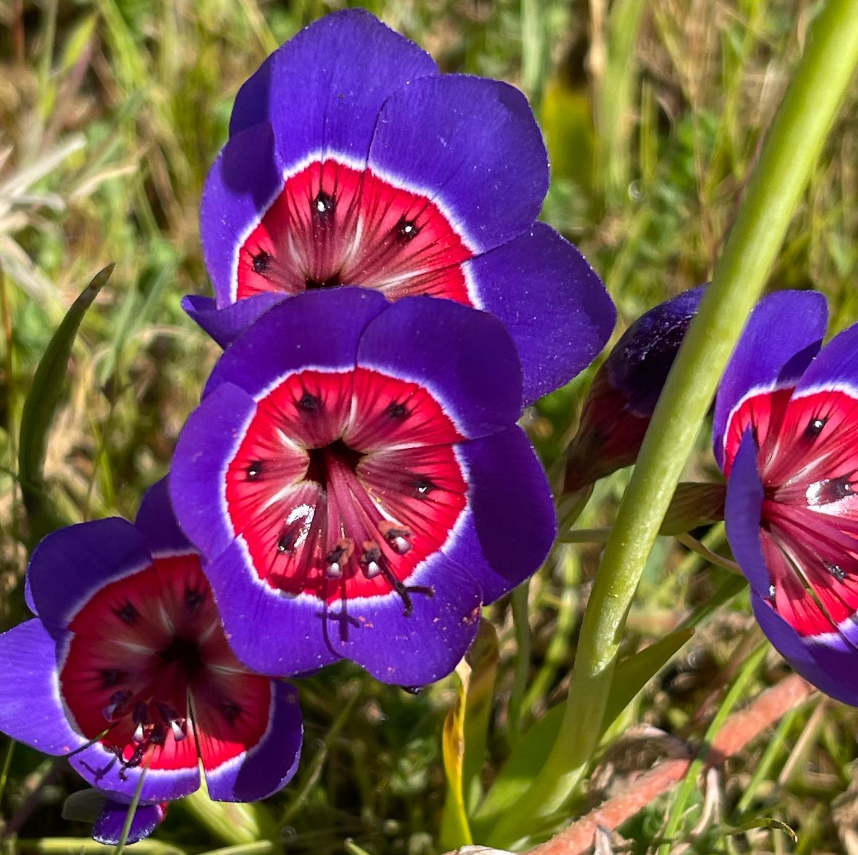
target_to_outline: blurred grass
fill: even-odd
[[[344,3],[296,1],[0,0],[0,618],[5,626],[21,618],[20,581],[27,537],[15,473],[17,431],[36,363],[70,303],[97,270],[115,260],[114,277],[84,321],[68,370],[69,391],[50,442],[46,467],[50,494],[69,520],[135,512],[142,489],[166,471],[175,438],[217,353],[178,308],[182,294],[209,290],[199,246],[197,211],[205,173],[224,139],[233,95],[266,54],[301,26]],[[578,244],[608,284],[624,324],[655,303],[708,278],[768,123],[818,3],[801,0],[378,0],[362,4],[432,51],[444,69],[501,77],[526,88],[542,121],[554,169],[544,217]],[[294,784],[272,802],[289,852],[342,852],[347,837],[368,853],[435,853],[444,793],[440,730],[457,693],[455,677],[414,697],[374,683],[349,665],[338,665],[301,686],[308,731],[303,765]],[[857,852],[856,711],[831,703],[814,719],[813,705],[784,719],[770,745],[761,739],[718,780],[721,813],[688,841],[694,851]],[[858,318],[858,114],[854,92],[797,216],[772,281],[774,287],[814,287],[829,296],[835,330]],[[622,718],[623,727],[643,722],[683,737],[702,736],[750,651],[744,640],[752,622],[742,598],[714,615]],[[561,546],[530,586],[531,680],[520,711],[525,725],[563,697],[581,612],[599,555],[595,547]],[[663,636],[712,595],[725,577],[668,539],[659,540],[629,622],[629,653]],[[634,852],[654,851],[670,817],[672,838],[684,841],[701,818],[705,792],[690,786],[682,791],[684,808],[669,798],[654,804],[621,830]],[[500,664],[484,779],[487,784],[511,749],[505,707],[515,679],[515,635],[508,603],[492,607],[500,643]],[[550,467],[563,451],[589,377],[584,376],[529,415],[528,426]],[[41,802],[21,831],[24,837],[86,835],[86,828],[60,820],[60,801],[81,782],[65,771],[42,790]],[[13,816],[37,783],[38,755],[20,746],[13,754],[1,815]],[[192,853],[217,844],[178,804],[157,836]],[[621,473],[598,485],[579,525],[609,526],[627,474]],[[612,790],[640,757],[602,765],[579,809]],[[741,685],[739,704],[784,671],[771,654]],[[727,837],[726,833],[753,815],[777,818],[798,831],[800,843],[769,827]],[[704,434],[688,477],[704,477],[714,471]]]

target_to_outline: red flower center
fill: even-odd
[[[80,609],[68,628],[73,632],[60,676],[60,692],[80,731],[90,739],[98,738],[129,767],[144,764],[154,769],[196,768],[199,751],[207,769],[214,768],[257,743],[266,730],[271,699],[271,680],[248,672],[229,649],[208,584],[195,554],[158,558],[150,566],[105,586]]]
[[[358,170],[331,159],[314,162],[287,178],[283,187],[239,249],[236,300],[262,292],[281,291],[292,294],[308,289],[348,285],[381,289],[392,299],[412,294],[432,294],[472,305],[462,264],[474,255],[436,202],[423,195],[395,187],[368,169]]]
[[[762,508],[762,548],[772,579],[770,602],[803,635],[810,636],[831,631],[858,611],[858,409],[858,401],[851,389],[820,389],[793,397],[793,387],[749,395],[731,414],[725,441],[725,473],[729,472],[745,430],[751,428],[758,448],[758,465],[765,496]]]
[[[433,395],[419,385],[364,368],[338,373],[308,370],[289,375],[259,401],[256,410],[226,472],[226,503],[234,531],[245,542],[255,571],[269,587],[290,595],[305,593],[328,601],[397,593],[410,613],[412,594],[431,594],[430,589],[406,584],[420,563],[443,546],[466,505],[467,484],[453,445],[464,439]]]

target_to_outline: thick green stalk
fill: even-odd
[[[796,206],[808,180],[858,62],[858,4],[853,0],[829,0],[814,22],[804,53],[772,124],[697,318],[692,324],[663,391],[609,539],[584,618],[563,725],[548,763],[519,804],[496,828],[488,843],[505,849],[519,842],[564,806],[578,784],[596,749],[627,614],[653,543],[724,368],[750,312],[764,286]]]

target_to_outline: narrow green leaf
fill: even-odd
[[[741,834],[754,829],[763,828],[782,831],[790,837],[794,843],[798,843],[798,836],[792,828],[784,822],[778,819],[770,817],[756,817],[746,821],[735,827],[731,828],[725,828],[724,833],[729,836]]]
[[[68,362],[76,335],[83,317],[110,276],[114,267],[111,263],[97,274],[72,305],[51,339],[38,365],[28,394],[23,406],[19,442],[18,469],[22,492],[31,530],[31,538],[34,542],[62,523],[46,498],[43,471],[48,434],[65,388]]]

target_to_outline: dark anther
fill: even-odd
[[[132,740],[139,745],[149,740],[152,734],[154,726],[149,720],[148,715],[148,704],[142,701],[138,701],[133,708],[132,719],[137,726],[132,736]]]
[[[254,480],[258,479],[262,471],[262,461],[253,461],[247,466],[246,473],[247,480]]]
[[[154,725],[148,740],[153,744],[158,745],[164,745],[166,742],[167,730],[164,724],[159,722]]]
[[[410,415],[404,403],[392,403],[385,410],[387,416],[393,419],[403,419]]]
[[[136,608],[129,602],[115,611],[116,615],[127,624],[132,625],[136,623],[139,614]]]
[[[360,558],[360,562],[364,575],[368,578],[373,578],[382,572],[382,553],[380,548],[373,542],[365,542],[363,545],[364,550]]]
[[[315,412],[321,407],[321,401],[319,397],[313,395],[306,390],[297,403],[297,407],[305,412]]]
[[[110,722],[117,721],[128,713],[126,706],[132,695],[131,690],[121,690],[112,694],[108,700],[108,704],[103,711],[103,715],[106,720]]]
[[[222,712],[228,723],[232,724],[242,712],[242,709],[240,705],[233,701],[224,701],[222,708]]]
[[[101,673],[102,681],[102,686],[105,688],[110,688],[116,686],[125,675],[122,671],[115,669],[102,669]]]
[[[341,577],[343,572],[343,567],[349,560],[353,552],[353,541],[343,537],[325,557],[328,576],[335,578]]]
[[[424,478],[419,478],[414,483],[414,488],[419,497],[425,497],[432,491],[436,489],[436,485],[428,479]]]
[[[827,423],[828,419],[824,417],[814,417],[808,424],[805,430],[805,435],[810,438],[814,438],[818,437]]]
[[[315,215],[321,219],[324,220],[334,212],[336,207],[336,198],[321,189],[312,203],[312,210]]]
[[[205,596],[203,592],[195,589],[186,589],[184,599],[185,601],[185,605],[189,610],[194,611],[201,607],[205,600]]]
[[[400,239],[409,242],[415,238],[419,233],[420,229],[413,220],[408,220],[403,217],[398,222],[394,228],[395,234]]]
[[[252,263],[254,272],[258,274],[262,274],[269,268],[272,258],[271,254],[263,250],[252,256]]]
[[[411,532],[408,528],[398,527],[389,521],[386,521],[379,527],[385,539],[391,547],[397,554],[402,555],[406,554],[411,548],[411,543],[408,541],[411,536]]]
[[[844,582],[847,577],[846,571],[838,565],[824,560],[824,565],[826,570],[836,581],[841,583]]]

